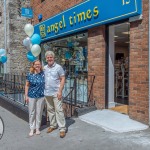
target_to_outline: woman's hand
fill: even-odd
[[[29,100],[28,96],[25,96],[25,101],[27,105],[29,101]]]

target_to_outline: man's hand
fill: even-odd
[[[58,100],[61,100],[62,98],[62,92],[58,92],[57,95]]]

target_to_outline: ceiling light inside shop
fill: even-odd
[[[116,35],[113,37],[117,38],[119,36]]]
[[[122,34],[129,34],[129,32],[122,32]]]

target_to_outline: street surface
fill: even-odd
[[[49,134],[46,133],[47,129],[46,125],[41,128],[43,128],[40,135],[35,135],[32,137],[28,137],[29,129],[28,123],[21,119],[17,117],[5,109],[1,107],[0,108],[0,115],[3,119],[5,127],[4,135],[0,141],[0,150],[47,150],[83,150],[149,150],[150,148],[150,129],[143,131],[124,133],[113,133],[105,130],[99,127],[83,122],[77,118],[67,119],[68,132],[65,138],[61,139],[60,137],[59,139],[59,131],[57,130]]]

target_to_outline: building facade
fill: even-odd
[[[95,0],[93,1],[88,0],[86,1],[78,0],[66,1],[60,0],[56,1],[52,0],[32,0],[31,4],[34,14],[33,23],[37,32],[41,35],[42,39],[41,48],[42,46],[42,53],[41,57],[44,64],[44,52],[49,49],[53,50],[55,52],[57,61],[64,66],[69,75],[72,74],[81,75],[94,75],[95,77],[93,88],[93,100],[98,109],[112,108],[116,108],[119,106],[126,106],[129,117],[149,125],[150,120],[149,97],[149,0],[117,0],[113,6],[116,6],[114,11],[111,4],[108,4],[106,0],[99,5]],[[66,17],[70,25],[67,33],[63,33],[67,27]],[[93,22],[100,17],[101,23]],[[135,7],[136,11],[131,10]],[[86,89],[89,93],[89,88]],[[129,10],[132,12],[125,12]],[[119,6],[121,10],[120,12]]]
[[[21,7],[25,7],[30,6],[30,1],[20,0],[0,0],[0,34],[1,32],[0,41],[0,48],[6,49],[8,61],[4,64],[0,64],[0,73],[25,73],[29,65],[29,62],[27,61],[26,54],[27,50],[23,47],[22,41],[26,38],[26,35],[24,31],[24,27],[27,22],[30,21],[23,17],[21,17]]]

